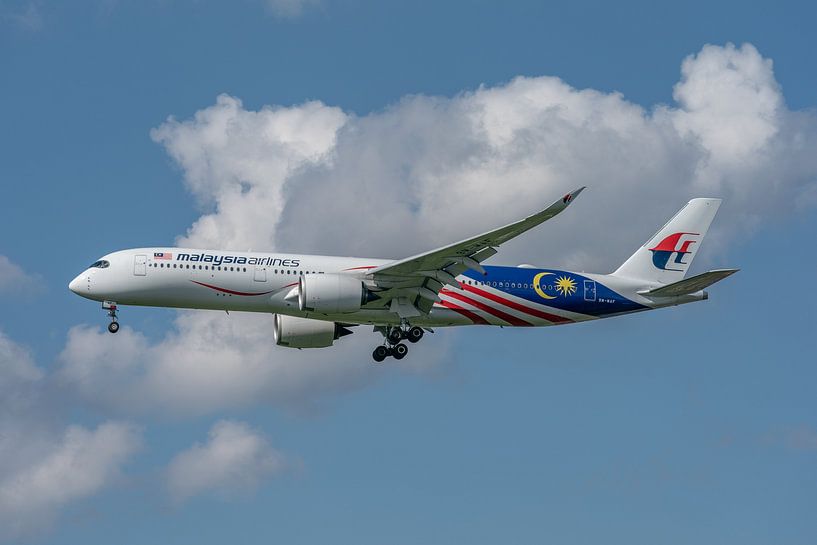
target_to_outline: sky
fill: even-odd
[[[814,69],[816,7],[805,2],[572,2],[383,2],[319,0],[82,1],[0,0],[0,543],[384,543],[692,543],[813,543],[817,537],[817,374],[813,354],[817,295],[807,286],[817,265],[812,247],[817,225],[817,73]],[[404,360],[375,366],[369,356],[379,337],[362,327],[330,349],[295,351],[273,346],[272,316],[122,307],[118,335],[108,335],[102,308],[67,291],[68,282],[98,257],[117,249],[158,245],[399,258],[519,219],[583,184],[589,187],[566,213],[503,247],[490,264],[530,264],[592,272],[611,272],[691,197],[725,199],[691,272],[734,266],[742,271],[712,288],[707,302],[590,323],[544,329],[461,328],[427,335]]]

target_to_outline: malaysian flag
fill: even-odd
[[[154,260],[171,260],[172,258],[172,254],[168,252],[154,252]]]

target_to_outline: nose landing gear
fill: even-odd
[[[108,331],[113,334],[118,332],[120,327],[117,320],[117,306],[115,302],[108,301],[104,301],[102,305],[102,309],[108,310],[108,316],[112,319],[108,326]]]

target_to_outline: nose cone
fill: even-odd
[[[83,285],[83,276],[84,275],[80,274],[71,281],[68,286],[69,290],[79,295],[83,295],[82,289]]]

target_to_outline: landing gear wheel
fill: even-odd
[[[403,359],[407,355],[408,351],[408,347],[404,344],[400,343],[395,345],[392,349],[393,353],[393,357],[398,360]]]
[[[375,362],[379,363],[383,361],[389,354],[389,350],[384,346],[377,346],[374,350],[372,356]]]
[[[409,329],[407,333],[406,337],[411,343],[415,343],[419,341],[423,337],[424,333],[423,329],[415,326]]]
[[[386,337],[389,343],[394,344],[399,343],[402,338],[402,331],[398,327],[393,327],[388,330]]]
[[[117,306],[115,302],[105,300],[102,304],[102,308],[108,311],[107,314],[110,317],[111,321],[108,326],[108,331],[113,334],[119,331],[119,325],[117,321]]]

